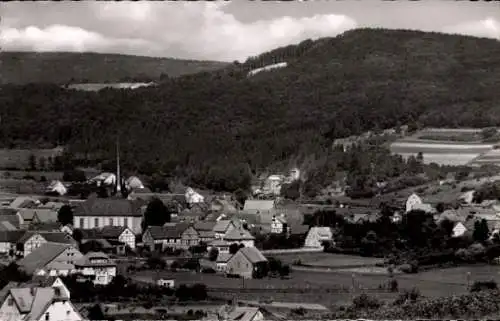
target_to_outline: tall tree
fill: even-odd
[[[72,208],[68,205],[65,205],[61,207],[58,212],[58,220],[60,224],[64,225],[73,224],[74,217]]]
[[[153,198],[149,203],[144,214],[144,227],[151,226],[161,226],[166,223],[171,221],[171,214],[169,210],[159,198]]]

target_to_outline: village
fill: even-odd
[[[120,168],[116,174],[102,173],[88,181],[109,190],[109,197],[103,198],[92,194],[85,200],[65,198],[66,188],[58,181],[48,184],[48,195],[3,195],[0,211],[0,251],[4,267],[2,297],[0,315],[2,320],[26,320],[30,319],[61,320],[95,319],[97,315],[122,318],[124,313],[112,300],[110,295],[98,300],[89,291],[110,291],[121,283],[162,293],[171,299],[147,304],[137,302],[128,306],[128,315],[182,315],[193,318],[237,320],[244,314],[247,320],[276,319],[305,316],[306,311],[318,315],[328,313],[332,307],[313,297],[322,291],[329,292],[336,288],[338,301],[343,302],[360,289],[370,290],[371,285],[361,285],[363,278],[373,280],[381,292],[398,292],[379,288],[394,274],[407,273],[409,261],[389,262],[347,251],[343,244],[337,223],[327,223],[328,217],[341,216],[343,221],[353,226],[383,224],[382,217],[389,218],[388,224],[401,224],[407,216],[420,213],[432,216],[436,226],[448,221],[452,239],[471,239],[470,247],[478,246],[476,239],[481,222],[486,223],[487,236],[482,239],[484,246],[495,243],[500,227],[500,205],[497,200],[477,199],[478,189],[496,178],[466,179],[460,181],[450,178],[378,198],[366,199],[352,199],[346,196],[334,195],[326,202],[289,200],[281,196],[281,185],[299,179],[301,171],[295,168],[285,175],[269,175],[253,187],[253,195],[241,204],[230,194],[204,195],[187,186],[185,193],[153,192],[136,177],[119,180]],[[338,275],[329,282],[323,281],[321,275]],[[402,277],[398,279],[400,286],[414,281]],[[119,193],[121,188],[128,190],[126,199]],[[178,300],[189,302],[180,307]]]

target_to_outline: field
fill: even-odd
[[[375,258],[338,254],[320,252],[318,253],[303,253],[285,254],[269,255],[280,260],[286,264],[295,264],[299,259],[302,264],[308,266],[323,267],[340,268],[360,266],[373,266],[378,263],[382,263],[383,260]]]
[[[479,133],[481,129],[424,129],[411,136],[396,141],[389,146],[392,153],[399,154],[406,158],[410,156],[418,154],[420,151],[423,155],[423,159],[425,164],[436,163],[442,165],[466,165],[482,155],[490,151],[494,148],[495,143],[482,143]]]

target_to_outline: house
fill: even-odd
[[[231,232],[232,230],[236,229],[236,224],[231,220],[220,220],[218,221],[217,221],[213,228],[213,232],[215,233],[215,239],[223,239],[227,233]]]
[[[128,200],[135,201],[139,200],[147,203],[151,201],[153,198],[157,198],[161,200],[167,207],[175,209],[176,212],[181,212],[187,205],[186,199],[184,194],[164,193],[152,193],[145,190],[135,190],[128,195]]]
[[[94,284],[105,285],[109,284],[113,279],[116,275],[116,270],[117,266],[115,262],[111,259],[105,253],[99,252],[90,252],[75,262],[75,267],[77,272],[82,274],[84,278],[92,280]]]
[[[452,237],[460,237],[464,235],[468,230],[464,223],[460,222],[455,222],[454,225],[452,232]]]
[[[28,230],[32,231],[49,232],[62,232],[61,229],[61,225],[57,222],[45,222],[47,223],[43,223],[31,224],[28,228]]]
[[[285,217],[283,216],[274,216],[272,220],[271,227],[271,233],[275,234],[279,234],[286,233],[287,231],[287,222]]]
[[[71,302],[69,297],[59,286],[51,286],[47,287],[18,287],[9,289],[5,298],[2,298],[2,302],[0,306],[0,319],[3,321],[19,321],[24,320],[29,321],[34,320],[57,321],[76,321],[85,320],[76,308]]]
[[[21,230],[15,230],[13,231],[0,231],[0,253],[3,254],[10,254],[14,255],[16,250],[16,245],[20,238],[21,239],[26,232],[27,231]]]
[[[408,212],[412,211],[417,204],[421,204],[423,203],[422,200],[417,194],[413,193],[408,198],[406,202],[406,212]]]
[[[210,270],[210,269],[217,272],[218,273],[225,273],[226,271],[227,263],[232,256],[233,255],[228,252],[219,252],[217,257],[215,261],[211,261],[207,258],[201,259],[199,260],[200,266],[202,270]]]
[[[328,241],[332,241],[333,239],[333,232],[331,228],[329,227],[311,227],[306,237],[304,247],[320,248],[323,247],[323,242]]]
[[[29,197],[23,196],[19,196],[10,203],[9,207],[14,209],[29,208],[34,208],[40,204],[39,200]]]
[[[0,301],[4,299],[12,288],[29,287],[29,288],[34,287],[56,287],[60,288],[64,295],[70,298],[70,292],[60,277],[54,276],[34,276],[31,280],[22,283],[10,281],[4,288],[0,290]]]
[[[74,210],[74,222],[73,226],[77,229],[103,228],[105,226],[122,226],[130,228],[134,234],[141,234],[142,230],[141,226],[143,214],[141,209],[142,203],[135,201],[130,201],[125,199],[97,198],[95,199],[90,199],[78,205]]]
[[[262,271],[265,271],[267,267],[267,260],[257,248],[253,247],[243,247],[227,261],[226,272],[229,275],[237,275],[244,278],[253,278],[261,275]]]
[[[223,240],[227,241],[231,244],[235,243],[239,244],[243,244],[246,247],[254,247],[254,242],[255,238],[251,235],[249,231],[243,228],[237,228],[232,230],[224,236]]]
[[[16,255],[23,257],[27,256],[34,250],[44,244],[48,242],[64,244],[76,244],[72,237],[64,233],[60,232],[47,232],[31,231],[27,231],[18,241],[16,247]]]
[[[162,287],[172,288],[172,290],[175,286],[175,280],[172,278],[168,278],[156,276],[154,279],[156,285]]]
[[[80,230],[82,234],[82,243],[83,243],[89,240],[94,240],[103,239],[107,241],[113,241],[122,243],[132,249],[136,249],[136,236],[130,228],[123,226],[104,226],[103,228],[97,229],[84,229]]]
[[[210,249],[215,248],[220,252],[218,253],[229,253],[229,248],[231,244],[230,242],[223,240],[216,239],[209,244],[209,247]]]
[[[238,210],[235,205],[230,202],[230,201],[225,199],[215,198],[210,202],[209,209],[214,212],[224,213],[233,214],[238,212]]]
[[[272,218],[277,213],[275,202],[274,200],[246,200],[244,206],[243,210],[243,214],[250,214],[254,215],[259,216],[262,223],[271,222]]]
[[[232,321],[262,321],[264,320],[264,316],[260,308],[258,307],[250,307],[236,306],[231,309],[227,314],[227,318],[223,319],[225,320]]]
[[[0,222],[4,222],[5,221],[9,222],[18,229],[19,227],[20,229],[20,219],[18,215],[17,214],[18,210],[14,209],[6,208],[0,208]]]
[[[58,211],[50,208],[46,209],[47,208],[36,208],[38,209],[34,209],[34,212],[33,217],[31,223],[32,224],[51,223],[58,222]]]
[[[72,265],[83,256],[76,246],[71,244],[51,243],[49,242],[42,245],[25,257],[17,262],[20,268],[28,274],[33,275],[50,275],[50,276],[71,274],[75,268]],[[64,263],[62,264],[54,264],[56,263]]]
[[[142,237],[142,241],[145,246],[149,246],[151,250],[157,249],[158,250],[163,251],[167,248],[178,249],[182,249],[186,250],[193,246],[199,245],[200,241],[198,232],[190,225],[186,223],[179,223],[177,224],[171,224],[163,226],[152,226],[148,227]]]

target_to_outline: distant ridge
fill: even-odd
[[[117,54],[54,52],[6,52],[0,52],[0,84],[52,83],[57,84],[80,83],[107,83],[130,82],[142,82],[159,81],[162,74],[172,77],[206,71],[216,70],[224,67],[229,63],[210,61],[203,61],[137,56]]]

